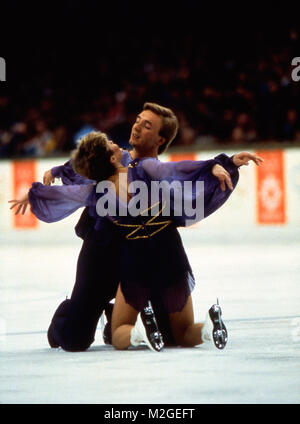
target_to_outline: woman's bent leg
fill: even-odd
[[[117,292],[113,313],[112,318],[112,343],[115,348],[120,350],[129,348],[130,344],[131,331],[135,324],[137,317],[138,313],[135,309],[125,302],[125,300],[119,284]]]

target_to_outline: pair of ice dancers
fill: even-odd
[[[111,322],[112,343],[118,350],[145,343],[153,350],[161,350],[165,334],[161,335],[150,301],[159,306],[160,311],[167,313],[175,344],[183,346],[196,346],[207,340],[212,340],[219,349],[225,348],[227,340],[227,332],[221,317],[220,305],[213,305],[210,309],[205,323],[194,324],[191,292],[196,284],[176,227],[185,225],[187,217],[183,213],[179,216],[174,216],[174,198],[170,205],[170,214],[167,218],[162,212],[163,204],[161,200],[156,216],[109,216],[102,217],[97,214],[97,204],[105,194],[97,192],[95,182],[107,180],[115,186],[115,200],[128,206],[134,198],[128,191],[128,183],[137,181],[143,182],[150,191],[151,181],[165,181],[178,183],[204,181],[204,218],[214,212],[227,200],[238,181],[238,168],[252,160],[258,165],[263,159],[244,151],[230,158],[223,154],[207,161],[186,161],[171,163],[161,163],[156,156],[166,149],[177,133],[178,125],[176,117],[171,110],[155,104],[146,103],[133,126],[130,139],[133,149],[131,153],[123,151],[103,134],[98,132],[90,133],[82,139],[70,162],[45,174],[44,181],[48,185],[56,175],[62,178],[63,186],[49,186],[35,183],[23,199],[12,201],[17,213],[25,211],[29,201],[33,212],[42,221],[52,222],[62,219],[80,207],[86,206],[85,221],[89,223],[83,229],[76,228],[85,241],[92,239],[93,251],[85,249],[93,258],[98,248],[100,261],[94,270],[98,279],[84,285],[77,279],[71,298],[60,306],[54,316],[48,331],[48,338],[51,346],[61,346],[67,350],[85,350],[72,344],[77,337],[83,341],[85,332],[90,336],[86,344],[90,343],[103,308],[116,292],[116,278],[119,282]],[[106,265],[105,277],[112,273],[114,282],[104,300],[96,286],[101,286],[101,274],[106,256],[101,254],[107,249],[113,256]],[[188,195],[191,202],[195,201],[196,191],[192,190]],[[120,175],[126,175],[126,179],[119,179]],[[78,261],[78,271],[83,271]],[[124,187],[119,181],[127,181]],[[150,211],[154,204],[148,204]],[[111,270],[106,268],[112,264]],[[77,295],[81,291],[83,297]],[[119,248],[110,250],[114,246]]]

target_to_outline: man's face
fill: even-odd
[[[130,138],[129,142],[134,148],[146,151],[149,151],[161,145],[164,140],[159,134],[161,128],[162,122],[162,118],[158,115],[149,110],[143,110],[137,117],[135,122],[132,127]]]

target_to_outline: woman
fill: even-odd
[[[84,137],[73,155],[73,166],[76,172],[88,179],[99,182],[108,181],[108,193],[99,192],[99,185],[89,184],[78,186],[45,186],[35,182],[26,197],[20,201],[13,201],[13,207],[18,206],[16,213],[26,210],[29,200],[33,212],[40,219],[47,222],[53,222],[64,218],[82,206],[89,206],[89,213],[96,218],[95,228],[101,226],[101,219],[96,220],[100,213],[106,213],[113,222],[122,239],[121,261],[115,265],[120,267],[120,283],[116,298],[112,320],[112,343],[118,349],[125,349],[132,345],[137,345],[144,340],[152,350],[160,351],[163,345],[148,299],[154,295],[161,299],[169,314],[170,323],[177,344],[184,346],[194,346],[202,343],[205,338],[211,338],[209,332],[213,329],[214,344],[221,349],[225,347],[227,340],[227,332],[221,318],[221,308],[216,304],[209,311],[210,318],[206,325],[194,322],[191,294],[195,284],[193,274],[181,243],[171,239],[178,234],[171,230],[176,226],[184,226],[189,218],[182,209],[179,215],[175,213],[178,202],[174,191],[168,205],[160,192],[157,202],[153,202],[150,196],[138,200],[147,206],[137,214],[132,214],[132,205],[136,206],[136,196],[131,195],[130,184],[141,181],[147,188],[147,194],[151,192],[153,182],[167,181],[170,183],[177,182],[180,189],[186,181],[192,181],[192,188],[183,199],[189,197],[190,202],[197,204],[198,198],[204,195],[204,218],[216,210],[227,200],[238,180],[238,166],[228,157],[228,165],[233,183],[232,187],[222,190],[217,179],[212,174],[212,167],[219,162],[217,158],[206,161],[185,161],[173,163],[164,163],[152,158],[137,160],[128,168],[121,165],[122,152],[118,145],[108,141],[107,137],[102,133],[93,132]],[[204,192],[195,190],[197,181],[204,181]],[[105,198],[114,207],[105,209],[103,199]],[[260,158],[252,157],[257,165]],[[156,207],[156,214],[148,216]],[[122,210],[122,214],[116,213],[115,209]],[[168,215],[164,215],[165,209],[169,209]]]

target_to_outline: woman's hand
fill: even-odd
[[[264,162],[265,161],[261,158],[253,154],[246,152],[240,152],[242,153],[235,154],[232,159],[234,163],[237,167],[244,165],[248,166],[249,165],[249,161],[252,160],[258,167],[260,164],[260,162]]]
[[[27,194],[23,196],[20,200],[16,200],[18,199],[8,201],[8,203],[13,203],[10,209],[17,207],[15,214],[16,216],[22,209],[22,215],[24,215],[26,211],[28,204],[29,204],[28,193]]]
[[[55,180],[55,179],[52,175],[51,170],[52,169],[48,170],[44,173],[43,178],[43,184],[46,185],[50,186]]]

